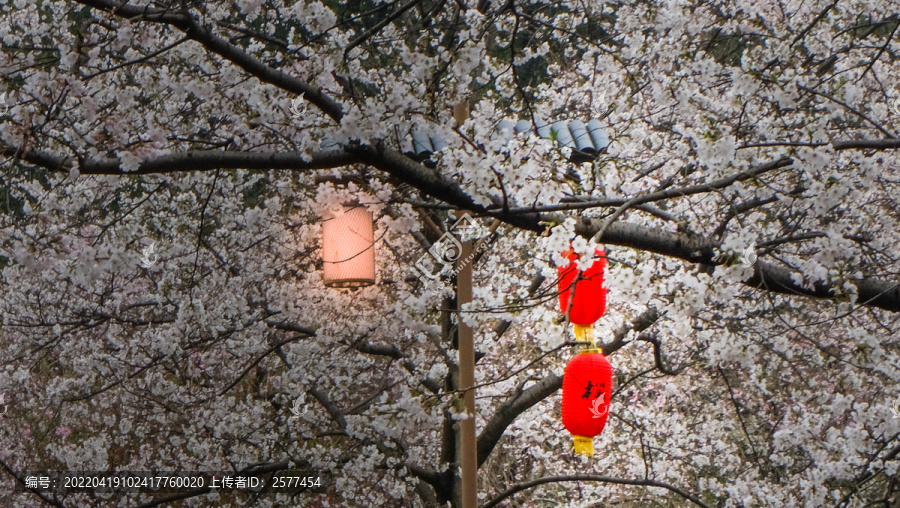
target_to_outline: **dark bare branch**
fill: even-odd
[[[268,83],[295,94],[304,94],[305,99],[317,107],[334,121],[339,122],[343,115],[343,106],[321,90],[298,78],[267,65],[240,48],[214,33],[192,16],[167,10],[158,10],[111,0],[80,0],[78,3],[102,10],[119,16],[157,23],[167,24],[182,31],[191,39],[201,44],[208,50],[231,62],[261,81]]]
[[[342,150],[315,152],[304,161],[304,155],[298,152],[245,152],[210,150],[181,152],[162,155],[154,159],[143,161],[135,171],[127,172],[121,166],[121,161],[116,158],[99,158],[87,160],[81,163],[78,169],[80,174],[99,175],[135,175],[176,173],[194,171],[213,171],[221,169],[258,169],[262,170],[281,169],[304,171],[342,167],[358,162],[354,156]],[[59,156],[43,151],[23,151],[18,148],[0,143],[0,154],[10,157],[17,157],[29,163],[56,172],[68,172],[73,166],[74,158]]]
[[[653,333],[643,333],[635,339],[647,342],[653,345],[654,355],[654,361],[657,369],[661,372],[667,375],[677,375],[683,370],[684,366],[674,369],[666,366],[663,358],[662,345],[660,340]]]
[[[491,508],[519,492],[533,488],[543,484],[576,481],[590,481],[628,485],[657,487],[664,488],[692,502],[698,506],[709,507],[695,496],[680,488],[667,483],[648,479],[624,479],[592,474],[579,474],[577,475],[554,476],[535,479],[517,484],[485,503],[481,508]]]
[[[408,357],[395,346],[383,344],[376,344],[364,341],[357,341],[352,344],[353,348],[362,353],[366,354],[389,357],[400,362],[404,369],[411,374],[416,374],[416,364],[407,358]],[[441,392],[439,383],[432,379],[426,377],[420,380],[421,384],[426,388],[433,393]]]
[[[349,55],[350,51],[382,30],[386,26],[421,1],[422,0],[412,0],[403,5],[380,21],[373,27],[349,43],[344,50],[345,59]]]

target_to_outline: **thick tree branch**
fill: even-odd
[[[567,216],[560,214],[517,213],[501,210],[491,210],[477,203],[456,184],[439,173],[406,157],[399,152],[383,146],[352,145],[343,150],[317,152],[306,162],[298,152],[237,152],[205,151],[170,154],[142,163],[136,172],[124,173],[116,159],[89,160],[83,164],[82,173],[122,175],[230,168],[310,170],[332,168],[360,162],[369,164],[411,185],[421,191],[456,207],[496,218],[516,227],[540,233],[545,231],[548,223],[562,223]],[[714,254],[718,246],[713,239],[688,231],[674,232],[623,222],[617,222],[609,225],[598,241],[652,252],[690,262],[714,266],[725,263]],[[805,285],[795,282],[792,271],[785,267],[760,261],[754,265],[754,275],[744,283],[752,287],[792,295],[829,299],[834,296],[834,286],[822,281]],[[900,313],[900,283],[870,277],[851,280],[857,287],[861,304]],[[663,191],[646,196],[641,202],[663,196],[673,197],[695,192],[698,188],[719,189],[743,178],[753,177],[766,171],[786,166],[790,159],[780,160],[707,184]],[[21,158],[33,164],[59,171],[68,167],[66,160],[43,152],[20,153],[14,148],[0,144],[0,153]],[[582,218],[576,225],[576,232],[589,239],[603,228],[603,219]],[[895,143],[900,147],[900,140],[886,140],[879,145]]]
[[[629,479],[615,478],[592,474],[580,474],[576,475],[554,476],[541,478],[520,483],[503,492],[483,505],[482,508],[491,508],[497,505],[505,499],[519,492],[533,488],[543,484],[574,481],[592,481],[608,483],[664,488],[692,502],[698,506],[708,508],[708,506],[695,496],[678,487],[666,483],[648,479]]]
[[[537,232],[544,232],[547,223],[562,223],[567,216],[556,214],[516,214],[501,210],[490,210],[477,203],[454,183],[444,178],[438,173],[387,148],[360,147],[349,150],[370,164],[401,179],[423,192],[460,208],[472,210],[494,217],[514,226]],[[717,245],[713,239],[687,231],[675,233],[625,222],[611,223],[598,241],[657,253],[691,262],[713,266],[725,263],[715,255]],[[808,287],[794,282],[792,272],[787,268],[759,261],[754,267],[755,273],[745,284],[757,288],[793,295],[829,299],[834,296],[832,285],[820,281]],[[874,278],[864,278],[851,281],[858,287],[860,302],[866,305],[900,313],[900,284]],[[708,184],[663,191],[669,197],[697,192],[699,187],[706,187],[710,190],[723,188],[739,180],[753,177],[767,171],[787,166],[791,159],[781,159]],[[603,220],[582,218],[575,230],[585,238],[592,238],[603,226]],[[648,195],[647,201],[660,196]]]
[[[836,141],[832,143],[833,148],[837,151],[841,150],[860,149],[883,150],[900,149],[900,139],[863,139],[861,140],[852,140]]]
[[[462,190],[457,183],[446,178],[435,170],[416,162],[399,152],[388,147],[383,144],[377,146],[365,145],[352,145],[347,147],[347,151],[356,156],[360,160],[409,184],[428,195],[433,196],[460,209],[478,212],[488,212],[485,207],[475,202],[473,198]],[[517,226],[536,231],[544,229],[539,225],[523,216],[516,221],[515,217],[500,218],[506,222]]]
[[[713,239],[690,232],[670,232],[624,222],[620,222],[610,226],[601,240],[605,243],[635,248],[710,266],[722,265],[725,261],[716,257],[715,252],[717,245]],[[835,296],[835,287],[828,282],[820,281],[804,284],[795,281],[793,271],[786,267],[758,260],[753,268],[755,273],[743,283],[754,288],[790,295],[829,299]],[[850,280],[858,289],[858,300],[860,304],[893,312],[900,312],[900,283],[871,277]],[[601,226],[600,219],[583,219],[576,224],[576,231],[583,236],[590,238]]]
[[[561,388],[563,379],[561,375],[554,374],[543,379],[536,384],[515,395],[500,406],[485,426],[477,440],[478,462],[479,468],[485,462],[508,426],[523,412],[541,401]]]
[[[743,284],[763,290],[790,295],[807,296],[823,299],[830,299],[834,297],[836,288],[829,283],[821,280],[802,284],[794,281],[794,272],[783,266],[757,261],[753,268],[755,273]],[[893,312],[900,312],[900,282],[894,282],[870,277],[850,280],[857,288],[859,305],[874,307]]]
[[[614,332],[612,341],[602,345],[602,350],[608,356],[625,345],[625,339],[631,331],[639,334],[646,330],[662,317],[662,316],[655,307],[650,307],[629,323],[624,324]]]
[[[324,392],[317,387],[313,387],[308,390],[308,393],[314,397],[326,410],[335,422],[337,422],[341,430],[345,431],[347,423],[344,414],[338,407],[338,406],[331,401]]]
[[[99,175],[128,175],[161,174],[195,171],[210,171],[222,169],[255,169],[264,170],[281,169],[305,171],[343,167],[359,161],[354,156],[343,150],[315,152],[309,156],[308,160],[304,160],[304,155],[298,152],[246,152],[209,150],[180,152],[162,155],[157,158],[143,161],[135,171],[128,172],[123,169],[119,158],[99,158],[84,160],[79,167],[80,174]],[[43,151],[32,151],[24,152],[15,147],[0,143],[0,154],[11,157],[17,157],[29,163],[57,172],[68,172],[74,163],[73,159],[59,156]]]
[[[265,320],[267,326],[284,331],[292,332],[308,336],[315,336],[317,332],[316,328],[302,325],[284,320],[280,321],[274,318],[269,318]]]
[[[835,151],[852,150],[891,150],[900,148],[900,139],[894,138],[888,139],[870,139],[848,140],[841,140],[830,142],[797,142],[793,141],[777,142],[767,142],[749,143],[739,146],[738,149],[769,147],[801,147],[816,148],[831,145]]]

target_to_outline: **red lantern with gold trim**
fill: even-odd
[[[576,453],[589,456],[593,455],[593,437],[602,433],[608,419],[613,380],[612,366],[599,349],[586,349],[574,357],[565,368],[562,389],[562,418],[564,426],[574,436],[574,447]]]
[[[558,267],[559,279],[559,299],[561,311],[565,314],[569,307],[570,294],[574,288],[569,319],[575,326],[575,333],[578,340],[594,342],[592,337],[587,337],[586,333],[592,329],[594,323],[605,314],[608,290],[604,286],[604,279],[607,262],[605,252],[598,248],[595,252],[595,259],[592,265],[583,271],[581,278],[575,284],[575,279],[579,272],[576,262],[578,258],[577,254],[572,250],[567,251],[562,255],[571,261],[567,267]]]

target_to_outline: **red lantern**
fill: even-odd
[[[569,316],[570,321],[575,325],[575,333],[579,340],[594,340],[586,337],[585,333],[591,329],[594,323],[605,314],[608,290],[604,287],[604,276],[607,265],[607,259],[603,250],[597,249],[595,253],[596,258],[591,266],[584,270],[580,280],[572,287],[578,272],[576,261],[578,257],[572,249],[562,254],[571,261],[568,266],[558,268],[559,278],[559,299],[561,311],[565,314],[569,307],[570,290],[574,289],[574,295]]]
[[[562,389],[562,418],[564,426],[574,436],[574,447],[576,453],[589,456],[593,455],[593,437],[600,434],[607,423],[613,380],[613,373],[611,365],[599,349],[588,349],[581,352],[572,359],[565,368]]]

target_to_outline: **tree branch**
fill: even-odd
[[[641,196],[636,196],[624,202],[606,219],[592,237],[593,241],[598,241],[615,221],[620,216],[628,209],[634,206],[656,201],[708,192],[726,188],[737,182],[753,178],[770,171],[791,165],[794,161],[789,158],[783,158],[776,161],[759,165],[731,176],[707,183],[672,189],[662,190]]]
[[[347,58],[350,52],[354,48],[382,30],[386,26],[422,0],[411,0],[383,19],[370,29],[349,43],[344,50],[344,58]]]
[[[834,150],[867,149],[882,150],[896,149],[900,148],[900,139],[865,139],[861,140],[852,140],[836,141],[832,143]]]
[[[895,24],[893,29],[882,46],[866,67],[862,74],[860,74],[859,79],[861,79],[872,69],[874,65],[887,49],[897,31],[898,27],[900,27],[900,19],[896,14],[890,18]]]
[[[839,0],[835,0],[826,7],[813,19],[811,23],[804,28],[794,39],[790,45],[793,46],[797,44],[800,40],[804,38],[809,31],[820,21],[824,18],[831,9],[835,7]]]
[[[318,389],[318,387],[312,387],[307,392],[315,398],[338,424],[342,430],[346,430],[346,420],[342,412],[327,396],[324,392]]]
[[[635,208],[639,205],[662,200],[708,192],[728,187],[736,182],[756,177],[764,173],[791,165],[794,161],[788,157],[757,166],[731,176],[707,183],[663,190],[631,198],[620,198],[586,201],[547,206],[539,208],[530,207],[514,208],[507,209],[507,213],[533,213],[537,211],[554,211],[608,207],[621,207],[615,213],[620,214],[630,208]],[[610,218],[615,219],[617,215]]]
[[[798,84],[798,89],[803,90],[812,94],[825,98],[842,106],[849,111],[855,114],[869,123],[889,138],[897,138],[895,136],[865,114],[843,101],[825,93]]]
[[[408,373],[416,375],[416,364],[407,358],[407,355],[402,352],[395,345],[376,344],[363,341],[358,341],[350,346],[362,353],[366,354],[389,357],[399,362]],[[435,380],[425,377],[419,381],[423,386],[433,393],[440,393],[440,386]]]
[[[309,336],[315,336],[317,332],[315,328],[301,325],[283,320],[279,321],[273,318],[269,318],[264,321],[270,327],[284,331],[287,331]]]
[[[513,486],[487,502],[480,508],[492,508],[505,499],[519,492],[533,488],[543,484],[574,481],[592,481],[608,483],[665,488],[703,508],[710,508],[695,496],[676,486],[666,483],[648,479],[626,479],[609,477],[593,474],[576,474],[578,475],[555,476],[540,478],[520,483]]]
[[[354,163],[365,163],[394,176],[423,192],[458,208],[493,217],[519,228],[540,233],[546,231],[548,223],[561,223],[568,217],[561,214],[515,213],[502,210],[492,210],[476,202],[455,183],[433,170],[406,157],[402,154],[385,146],[351,145],[344,149],[313,153],[310,161],[304,161],[301,153],[199,151],[165,155],[142,163],[136,172],[125,173],[116,159],[94,159],[84,163],[82,173],[122,175],[233,168],[310,170],[334,168]],[[671,232],[652,227],[623,222],[611,223],[598,242],[628,247],[711,266],[724,264],[715,254],[718,245],[713,239],[689,231]],[[754,275],[744,283],[751,287],[792,295],[829,299],[833,297],[834,286],[821,281],[805,286],[794,282],[792,271],[785,267],[759,261],[754,266]],[[858,288],[860,302],[864,305],[900,313],[900,284],[872,277],[851,280]],[[645,196],[640,202],[647,202],[665,196],[671,197],[697,192],[700,187],[710,190],[726,187],[728,183],[755,176],[763,172],[788,165],[791,159],[781,159],[729,177],[706,184],[662,191]],[[28,152],[23,154],[14,147],[0,145],[0,153],[11,156],[19,155],[28,162],[56,171],[68,169],[68,160],[43,152]],[[582,218],[576,225],[576,232],[587,238],[593,237],[603,226],[602,219]],[[865,144],[885,148],[900,147],[900,140],[870,140],[854,142],[858,149]]]
[[[514,395],[500,406],[485,426],[477,440],[478,464],[479,468],[484,463],[509,425],[513,422],[518,415],[544,399],[561,388],[563,379],[562,375],[552,375],[545,378],[536,384]]]
[[[401,154],[386,148],[358,147],[348,150],[375,167],[397,177],[421,191],[459,208],[472,210],[501,220],[513,226],[540,233],[545,231],[548,223],[562,223],[567,217],[561,214],[513,213],[502,210],[490,210],[477,203],[457,186],[434,171],[405,157]],[[718,246],[711,238],[688,231],[674,233],[651,227],[622,222],[610,224],[598,242],[629,247],[711,266],[723,264],[725,260],[717,259],[715,252]],[[808,287],[794,282],[792,272],[784,267],[759,261],[754,265],[755,275],[743,283],[749,286],[791,295],[831,299],[835,288],[831,285],[820,281]],[[900,284],[872,277],[851,280],[858,288],[860,302],[865,305],[900,313]],[[757,176],[763,172],[787,166],[792,160],[780,159],[715,182],[654,193],[646,196],[642,203],[665,196],[670,197],[698,192],[701,187],[710,190],[723,188],[739,180]],[[862,148],[900,148],[900,140],[870,140],[846,142],[839,149]],[[582,218],[576,225],[576,232],[590,239],[603,227],[602,219]]]
[[[724,261],[715,255],[717,244],[710,238],[687,231],[674,233],[624,222],[619,222],[610,226],[600,241],[610,244],[624,246],[677,258],[687,261],[712,266],[722,265]],[[742,283],[751,287],[788,295],[812,297],[822,299],[830,299],[834,297],[834,292],[837,288],[827,282],[821,281],[805,285],[795,282],[793,271],[786,267],[758,260],[753,268],[755,274]],[[871,277],[864,277],[850,280],[856,286],[860,304],[893,312],[900,312],[900,283]],[[600,228],[599,219],[582,218],[576,225],[576,232],[589,239]]]
[[[280,169],[308,171],[341,167],[359,162],[354,156],[343,150],[337,150],[314,152],[307,161],[300,152],[246,152],[210,150],[171,153],[141,162],[137,170],[128,172],[123,169],[119,158],[98,158],[86,160],[80,164],[79,170],[80,174],[98,175],[129,175],[162,174],[195,171],[212,171],[222,169],[254,169],[265,170]],[[68,172],[72,167],[73,159],[69,157],[61,157],[45,151],[32,151],[24,152],[17,147],[0,143],[0,154],[11,157],[17,157],[29,163],[56,172]]]
[[[36,489],[31,489],[26,487],[25,479],[19,477],[14,470],[1,459],[0,460],[0,465],[8,474],[14,478],[14,482],[17,482],[23,486],[25,490],[34,494],[49,505],[58,507],[59,508],[66,508],[63,503]]]
[[[297,95],[304,94],[304,99],[310,102],[335,121],[339,123],[343,115],[343,106],[319,88],[314,87],[306,82],[267,65],[202,25],[192,16],[186,14],[174,13],[168,10],[157,10],[139,6],[125,4],[112,0],[77,0],[78,3],[105,11],[119,16],[157,23],[167,24],[182,31],[191,39],[201,44],[208,50],[231,62],[259,80],[270,84]]]
[[[666,367],[663,357],[661,341],[652,333],[644,333],[640,335],[635,339],[651,343],[653,345],[654,353],[654,359],[657,369],[664,374],[669,375],[677,375],[683,370],[685,366],[680,367],[675,369]]]

